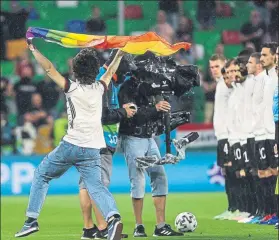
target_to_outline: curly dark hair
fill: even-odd
[[[89,48],[83,48],[73,59],[73,71],[76,79],[82,84],[89,85],[95,82],[96,81],[96,77],[98,74],[100,65],[97,51],[95,49]]]

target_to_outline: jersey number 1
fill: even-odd
[[[247,155],[247,151],[244,151],[243,155],[245,159],[246,164],[248,162],[249,162],[248,156]]]

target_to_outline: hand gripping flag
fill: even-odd
[[[177,43],[172,45],[162,38],[153,32],[148,32],[142,35],[138,36],[106,36],[90,35],[73,33],[54,30],[34,27],[29,27],[26,34],[26,39],[31,40],[34,38],[41,38],[48,42],[56,43],[64,47],[73,48],[83,48],[90,47],[103,50],[108,49],[116,48],[120,49],[125,52],[132,54],[139,55],[143,54],[147,51],[150,51],[159,56],[166,56],[171,55],[177,52],[178,50],[183,49],[187,50],[191,47],[191,43],[183,42]]]

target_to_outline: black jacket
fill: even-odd
[[[142,96],[142,94],[138,94],[137,83],[131,79],[123,83],[118,94],[118,98],[120,106],[127,103],[135,103],[138,108],[137,112],[133,118],[128,119],[126,118],[121,120],[120,125],[119,133],[125,135],[134,136],[142,138],[149,138],[157,131],[158,123],[162,118],[162,113],[157,111],[155,105],[155,99],[149,98],[148,99]]]
[[[127,114],[125,109],[123,108],[116,108],[118,109],[113,108],[113,105],[109,104],[109,103],[112,98],[112,83],[113,85],[112,81],[108,87],[107,91],[104,92],[103,97],[102,120],[102,124],[105,125],[110,125],[120,123],[121,120],[127,117]],[[100,154],[107,154],[111,153],[112,155],[115,151],[115,148],[111,147],[108,144],[107,147],[103,149],[102,148]]]
[[[123,108],[114,109],[110,109],[107,107],[103,107],[102,112],[102,124],[105,125],[117,124],[118,123],[124,118],[126,118],[127,114],[125,109]],[[107,147],[102,149],[101,149],[100,153],[103,154],[112,154],[114,153],[116,149],[111,147],[107,145]]]
[[[103,97],[102,119],[102,124],[104,125],[108,125],[120,123],[121,120],[127,116],[126,110],[123,108],[113,108],[113,104],[112,106],[110,102],[111,101],[113,94],[113,84],[111,81],[110,83],[107,90],[104,92]]]
[[[109,125],[118,123],[124,118],[127,116],[126,110],[124,108],[114,109],[110,109],[107,107],[103,107],[102,112],[102,124],[105,125]]]

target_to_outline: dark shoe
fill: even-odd
[[[185,234],[178,232],[177,232],[173,230],[172,229],[170,225],[166,224],[165,225],[165,226],[159,229],[156,226],[155,229],[153,236],[155,237],[168,236],[168,237],[173,236],[182,236]]]
[[[101,231],[98,230],[95,236],[95,239],[107,239],[108,233],[107,227],[106,229],[105,229]],[[121,238],[123,239],[124,238],[128,238],[128,235],[126,234],[121,234]]]
[[[110,240],[121,240],[121,238],[123,227],[123,223],[121,221],[120,216],[118,217],[112,216],[108,222],[108,234],[107,239]]]
[[[95,236],[95,239],[107,239],[108,233],[107,227],[106,229],[99,231],[101,230],[98,230]]]
[[[145,234],[145,229],[143,225],[139,225],[135,228],[133,236],[136,237],[147,237],[146,232]]]
[[[98,230],[98,229],[95,225],[93,228],[89,229],[83,228],[83,234],[81,238],[81,239],[85,240],[90,239],[94,239]]]
[[[128,238],[128,234],[121,234],[121,239]]]
[[[39,226],[37,220],[34,221],[30,223],[26,223],[25,221],[24,225],[20,231],[15,234],[15,237],[25,237],[29,235],[38,231],[39,231]]]

